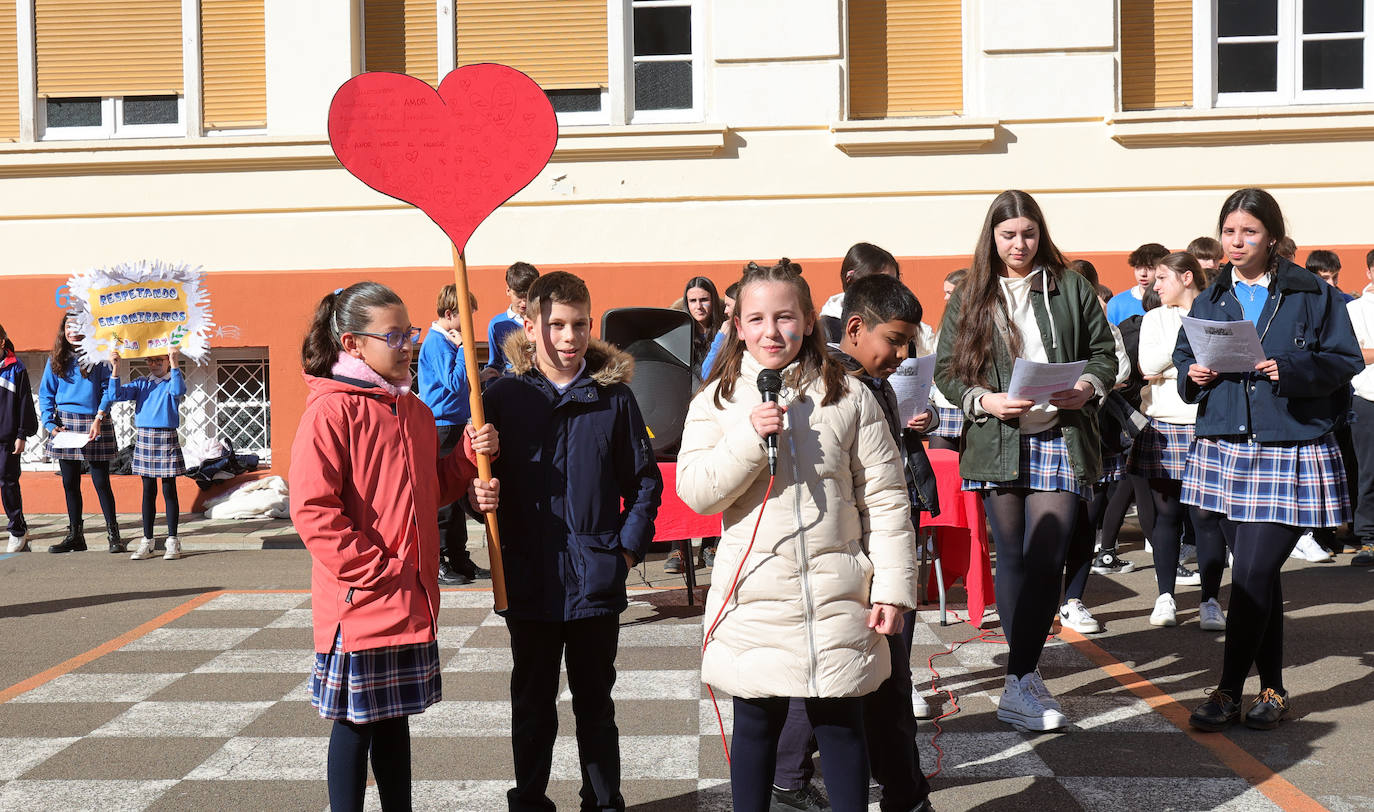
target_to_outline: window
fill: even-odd
[[[922,115],[957,115],[963,111],[963,37],[961,0],[850,0],[848,7],[848,106],[850,119],[875,119]]]
[[[1353,102],[1374,100],[1374,36],[1369,35],[1370,20],[1374,15],[1374,0],[1215,0],[1209,67],[1211,71],[1217,106]]]
[[[694,58],[693,8],[690,0],[632,0],[632,74],[634,119],[640,121],[674,115],[666,111],[691,111],[698,107],[697,91],[700,84]]]
[[[89,139],[173,136],[185,135],[184,99],[176,94],[150,96],[46,98],[39,108],[39,129],[44,139]]]

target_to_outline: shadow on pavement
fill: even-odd
[[[130,601],[176,597],[194,596],[222,588],[214,585],[196,587],[138,592],[124,592],[89,595],[57,600],[43,601],[7,606],[0,606],[0,618],[9,618],[52,613],[85,607],[106,605]]]

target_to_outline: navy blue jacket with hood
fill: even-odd
[[[1188,379],[1188,369],[1196,361],[1185,331],[1180,330],[1173,358],[1177,369],[1180,395],[1186,402],[1199,404],[1195,433],[1199,437],[1247,437],[1261,443],[1308,442],[1329,433],[1350,407],[1350,379],[1365,367],[1345,303],[1336,290],[1319,277],[1281,257],[1269,287],[1270,295],[1256,325],[1266,357],[1278,361],[1278,382],[1258,373],[1227,373],[1206,389]],[[1216,280],[1195,299],[1190,315],[1197,318],[1224,321],[1242,321],[1245,317],[1234,291],[1230,264],[1218,268]]]
[[[11,447],[17,438],[32,436],[38,432],[37,412],[33,400],[30,380],[24,365],[11,351],[0,349],[0,442]]]
[[[626,579],[629,569],[621,551],[628,551],[636,562],[642,561],[652,538],[663,485],[642,414],[627,384],[633,370],[633,358],[604,342],[592,340],[585,355],[586,367],[575,381],[561,394],[534,364],[534,348],[521,330],[508,335],[504,348],[514,373],[493,381],[483,393],[485,416],[500,432],[501,454],[493,463],[493,475],[502,483],[498,517],[509,606],[503,615],[527,620],[562,621],[617,614],[627,608]]]

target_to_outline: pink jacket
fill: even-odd
[[[290,495],[292,521],[312,556],[312,604],[315,651],[328,653],[341,626],[344,652],[434,641],[439,601],[437,574],[439,555],[437,508],[462,496],[476,472],[467,440],[463,450],[440,461],[433,412],[408,391],[398,396],[367,382],[305,376],[310,393],[292,448]]]

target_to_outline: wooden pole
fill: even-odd
[[[481,395],[482,391],[475,353],[476,341],[464,253],[453,246],[453,253],[456,288],[467,378],[470,386],[470,408],[472,425],[480,427],[486,423]],[[501,611],[507,609],[507,597],[496,513],[490,512],[485,514],[495,611]],[[487,455],[479,454],[477,458],[478,476],[483,480],[492,479],[491,460]]]

